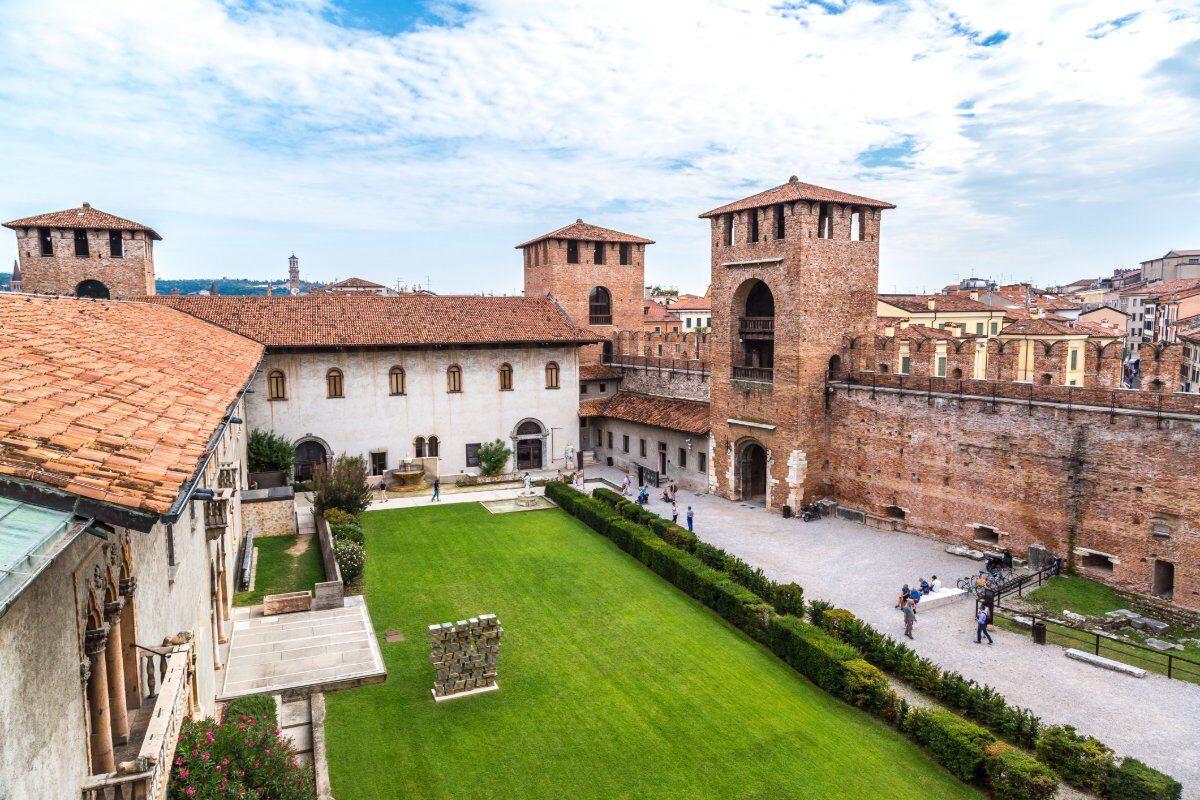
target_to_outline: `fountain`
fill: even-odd
[[[424,469],[422,464],[402,461],[397,469],[390,471],[394,481],[391,489],[402,491],[410,491],[422,488],[424,481]]]
[[[532,481],[527,472],[524,477],[524,487],[517,497],[516,502],[517,506],[527,508],[534,507],[539,505],[539,496],[534,491],[532,487]]]

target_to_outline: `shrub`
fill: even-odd
[[[335,541],[349,541],[361,545],[365,544],[365,536],[362,527],[357,524],[349,523],[330,524],[330,529]]]
[[[861,658],[856,658],[842,662],[844,690],[843,698],[855,705],[883,717],[886,707],[897,697],[891,690],[886,676],[877,668]]]
[[[255,428],[248,437],[247,448],[248,471],[255,472],[282,471],[290,478],[295,462],[295,448],[287,439],[275,433]]]
[[[995,742],[985,747],[984,771],[995,800],[1048,800],[1056,795],[1059,783],[1057,775],[1049,768],[1030,755],[1003,742]]]
[[[314,490],[313,482],[310,479],[305,481],[298,481],[293,484],[293,488],[296,493],[311,492]]]
[[[832,604],[821,600],[815,600],[808,603],[807,611],[810,623],[817,626],[824,627],[824,616],[827,611],[834,608]]]
[[[607,535],[607,528],[611,521],[621,519],[616,511],[606,504],[591,497],[583,496],[573,499],[574,503],[573,515],[597,532]]]
[[[1113,751],[1097,739],[1078,734],[1072,726],[1052,726],[1044,729],[1038,739],[1036,749],[1038,758],[1057,771],[1068,784],[1083,791],[1100,794],[1108,782],[1115,767]]]
[[[857,619],[850,611],[838,608],[833,608],[825,611],[821,623],[822,627],[832,635],[840,639],[846,639],[842,629],[847,626],[851,620]]]
[[[766,642],[774,653],[799,672],[807,677],[820,687],[844,699],[849,699],[844,663],[860,658],[860,654],[852,647],[836,640],[820,629],[795,617],[777,616],[771,618],[767,626]]]
[[[314,471],[313,480],[315,494],[314,503],[318,511],[323,513],[326,509],[337,508],[355,516],[366,510],[371,500],[371,491],[366,482],[366,469],[364,459],[360,456],[349,456],[344,454],[336,457],[331,467],[318,466]]]
[[[573,514],[574,505],[576,500],[585,497],[582,493],[574,489],[567,484],[555,481],[547,484],[545,488],[545,496],[554,502],[565,511]]]
[[[230,702],[225,711],[225,721],[236,720],[243,716],[255,720],[276,720],[276,705],[274,699],[268,695],[251,695],[237,698]]]
[[[724,567],[727,553],[722,549],[702,541],[697,538],[693,550],[694,555],[707,565],[715,569],[720,569]]]
[[[719,568],[738,583],[763,598],[771,598],[774,593],[774,583],[768,579],[762,569],[753,567],[742,559],[727,554],[722,564]]]
[[[339,508],[329,508],[324,510],[322,515],[330,526],[346,524],[358,524],[358,517]]]
[[[286,740],[282,739],[273,712],[268,718],[240,714],[228,716],[221,725],[210,719],[183,722],[166,795],[171,800],[215,800],[220,797],[238,800],[308,800],[315,795],[310,771],[301,766]]]
[[[938,709],[912,709],[909,714],[906,726],[911,737],[927,748],[935,759],[957,777],[966,782],[979,782],[983,776],[984,748],[996,741],[995,736],[985,729],[949,711]]]
[[[1179,800],[1183,789],[1179,782],[1135,759],[1126,758],[1111,774],[1103,796],[1109,800]]]
[[[804,612],[803,588],[793,582],[791,583],[775,585],[771,600],[777,614],[802,617]]]
[[[647,524],[653,519],[659,518],[656,515],[635,503],[629,503],[621,508],[620,512],[622,516],[641,524]]]
[[[648,523],[648,527],[660,538],[672,546],[693,554],[699,541],[695,534],[676,524],[656,516]]]
[[[363,545],[355,542],[344,540],[336,540],[334,546],[334,553],[344,582],[350,582],[362,574],[365,564],[365,551]]]
[[[619,503],[623,502],[625,498],[617,492],[603,487],[598,487],[593,490],[592,496],[604,502],[615,509]]]
[[[495,440],[480,445],[477,451],[478,461],[482,475],[494,476],[502,473],[512,454],[512,450],[499,438]]]

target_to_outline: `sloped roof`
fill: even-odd
[[[166,514],[205,458],[207,442],[254,373],[264,349],[256,342],[164,307],[131,302],[99,301],[14,294],[0,296],[0,474],[30,480],[96,501],[142,512]]]
[[[85,203],[81,207],[37,215],[4,223],[4,227],[12,229],[21,228],[43,227],[61,229],[134,230],[147,232],[153,240],[162,240],[161,236],[148,226],[98,210]]]
[[[679,317],[669,311],[661,304],[653,300],[643,299],[643,322],[680,322]]]
[[[909,313],[929,313],[928,301],[933,300],[935,304],[933,311],[946,312],[997,312],[999,308],[972,299],[968,296],[960,295],[905,295],[881,294],[877,296],[880,301]]]
[[[1150,300],[1154,300],[1158,302],[1170,302],[1187,298],[1200,293],[1200,279],[1178,279],[1162,283],[1154,287],[1155,291],[1146,298]]]
[[[325,291],[335,291],[339,289],[387,289],[388,287],[368,280],[355,277],[351,277],[327,285],[321,288]]]
[[[1161,258],[1190,257],[1200,256],[1200,250],[1191,249],[1187,250],[1171,250]]]
[[[881,319],[877,321],[878,332],[882,335],[886,335],[886,328],[891,325],[894,329],[893,337],[912,341],[927,340],[962,341],[978,338],[978,335],[964,331],[957,336],[946,330],[919,324],[910,324],[902,329],[892,320]]]
[[[1085,323],[1083,328],[1079,326],[1073,327],[1067,323],[1045,318],[1021,320],[1004,327],[999,334],[1003,336],[1034,336],[1088,336],[1092,325]]]
[[[602,364],[581,364],[579,367],[579,374],[580,380],[613,380],[618,379],[622,376],[618,371],[609,366]]]
[[[580,416],[610,418],[664,428],[694,435],[703,435],[709,432],[709,403],[622,391],[600,402],[594,401],[581,401]]]
[[[642,244],[654,244],[653,240],[609,229],[586,223],[580,218],[576,222],[517,245],[516,250],[547,239],[557,239]]]
[[[221,326],[273,348],[308,347],[403,346],[554,343],[571,344],[599,342],[593,334],[573,324],[555,302],[545,297],[404,294],[393,296],[350,293],[335,293],[294,296],[156,296],[142,299],[169,306]]]
[[[787,183],[778,186],[701,214],[699,218],[706,218],[747,209],[799,201],[827,202],[863,206],[884,209],[892,209],[896,206],[887,202],[800,182],[796,176],[792,176]]]
[[[711,298],[707,296],[681,295],[678,299],[670,304],[669,308],[673,311],[679,311],[683,310],[692,311],[706,311],[711,310],[712,303]]]

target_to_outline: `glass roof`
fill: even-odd
[[[52,550],[62,542],[63,537],[71,527],[74,516],[71,512],[57,511],[31,504],[0,497],[0,610],[6,607],[11,601],[36,575],[50,558]]]

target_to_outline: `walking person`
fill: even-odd
[[[694,512],[690,504],[687,508],[686,515],[687,527],[689,532],[694,532]]]
[[[440,478],[435,477],[433,484],[433,493],[432,497],[431,502],[440,502]]]
[[[679,514],[677,506],[673,500],[671,508],[672,520],[672,524],[677,524]]]
[[[625,475],[622,481],[621,490],[621,496],[628,496],[630,491],[631,481],[629,476]]]
[[[916,620],[917,613],[914,601],[908,600],[901,606],[904,622],[904,634],[907,638],[914,639],[912,632],[913,626]]]
[[[976,643],[982,643],[982,637],[986,637],[989,645],[993,645],[993,640],[987,629],[990,621],[987,606],[981,606],[977,619],[977,634]]]
[[[669,486],[671,501],[674,503],[676,499],[677,491],[677,486],[675,480],[671,479]]]
[[[387,499],[386,490],[386,479],[381,477],[378,487],[379,497],[379,501],[382,502]]]

